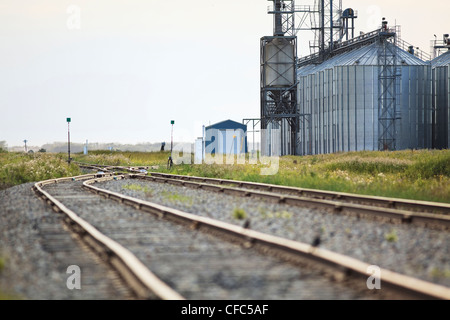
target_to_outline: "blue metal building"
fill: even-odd
[[[247,145],[247,126],[238,122],[230,120],[227,120],[211,125],[205,128],[205,154],[244,154],[248,152]]]

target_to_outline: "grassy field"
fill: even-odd
[[[0,189],[1,189],[29,182],[41,181],[43,180],[68,176],[72,176],[81,174],[79,167],[73,164],[68,165],[66,155],[57,154],[37,153],[32,154],[18,153],[2,152],[0,155]]]
[[[100,151],[90,151],[89,155],[79,154],[74,154],[72,158],[76,161],[84,163],[90,163],[104,165],[127,166],[147,166],[166,165],[167,160],[170,152],[122,152]]]
[[[260,161],[256,164],[226,164],[176,165],[171,169],[166,168],[169,152],[122,152],[100,151],[90,152],[89,155],[73,154],[74,161],[89,163],[128,166],[150,166],[159,167],[153,171],[190,175],[269,183],[307,188],[421,200],[436,201],[450,203],[450,150],[407,150],[392,152],[357,152],[310,156],[291,156],[279,158],[277,174],[271,175],[261,175],[261,169],[269,167]],[[68,166],[65,154],[38,154],[30,155],[15,153],[0,153],[0,184],[9,186],[26,182],[82,174],[75,164]]]

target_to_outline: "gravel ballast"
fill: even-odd
[[[82,186],[82,182],[67,182],[45,186],[44,190],[77,214],[106,236],[116,241],[129,250],[148,268],[159,278],[182,296],[190,300],[255,300],[268,300],[279,299],[284,300],[335,299],[381,299],[386,296],[384,291],[376,292],[369,290],[365,287],[365,281],[354,283],[331,281],[316,268],[300,267],[270,256],[263,255],[253,249],[233,243],[200,231],[189,226],[181,225],[137,209],[133,206],[122,204],[87,191]]]
[[[259,199],[234,196],[191,188],[135,179],[126,179],[95,184],[99,187],[184,211],[240,225],[249,220],[251,229],[309,244],[320,235],[320,247],[343,254],[382,268],[450,287],[450,240],[448,231],[433,230],[428,228],[408,225],[396,225],[387,222],[373,221],[350,216],[336,215],[316,209],[297,207],[273,203]],[[235,218],[234,211],[241,208],[245,213],[246,218],[241,220]]]
[[[62,215],[56,213],[32,191],[33,183],[27,183],[0,191],[0,257],[4,262],[4,266],[0,272],[0,291],[6,299],[59,300],[110,299],[129,299],[133,297],[129,290],[123,287],[117,275],[103,264],[74,238],[69,233],[65,228],[62,222]],[[81,268],[81,289],[69,288],[67,284],[76,284],[75,280],[71,281],[69,277],[76,274],[69,267],[74,265]]]
[[[249,220],[251,229],[310,244],[320,234],[320,247],[356,258],[373,265],[450,287],[450,244],[448,232],[407,225],[397,225],[347,216],[334,215],[320,210],[289,206],[267,202],[259,199],[239,197],[185,187],[127,179],[95,184],[99,187],[188,212],[240,225]],[[6,262],[0,273],[0,292],[11,294],[13,298],[34,299],[129,299],[133,295],[122,287],[114,272],[101,264],[69,234],[63,225],[61,215],[56,213],[32,192],[33,182],[0,191],[0,258]],[[68,277],[67,268],[71,265],[79,265],[83,271],[83,291],[69,290],[66,283]],[[235,210],[242,209],[245,216],[242,220],[236,219]],[[225,273],[216,280],[231,286]],[[104,274],[109,274],[109,281],[104,281]]]

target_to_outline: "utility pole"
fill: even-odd
[[[67,118],[68,128],[68,160],[69,166],[71,161],[70,150],[70,126],[71,118]]]

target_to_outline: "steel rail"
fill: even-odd
[[[401,209],[411,211],[440,214],[446,215],[450,215],[450,203],[446,203],[405,199],[363,195],[340,192],[312,189],[286,186],[262,183],[235,180],[212,178],[193,176],[176,175],[166,173],[150,172],[150,176],[156,176],[189,181],[195,181],[223,185],[233,185],[240,188],[244,188],[260,190],[276,193],[286,194],[319,199],[337,200],[383,207],[386,208]],[[144,166],[139,167],[111,166],[103,165],[98,167],[107,170],[114,169],[137,173],[141,169],[150,169]],[[86,165],[81,163],[78,165],[94,168],[95,165]]]
[[[115,170],[131,172],[135,173],[139,172],[140,169],[144,169],[147,170],[150,168],[147,166],[119,166],[105,165],[89,164],[73,161],[73,163],[78,165],[81,168],[83,168],[95,170],[103,170],[108,171]]]
[[[135,256],[128,250],[115,241],[104,235],[87,222],[81,218],[74,212],[70,210],[48,193],[42,189],[43,186],[62,182],[71,181],[93,179],[103,176],[109,176],[113,179],[111,174],[102,175],[96,174],[89,174],[70,178],[54,179],[38,182],[33,187],[34,191],[43,199],[52,206],[55,211],[66,214],[66,221],[71,230],[80,235],[80,238],[92,249],[99,255],[108,261],[112,266],[122,277],[140,299],[148,299],[154,295],[163,300],[184,300],[184,298],[159,279]]]
[[[254,196],[292,205],[316,207],[322,207],[337,213],[351,214],[361,216],[381,218],[397,223],[412,224],[442,230],[450,230],[450,204],[433,202],[361,195],[329,191],[309,189],[243,181],[180,175],[176,175],[164,173],[149,172],[154,181],[162,182],[157,177],[165,179],[170,183],[207,189],[215,191],[244,196]],[[138,173],[140,169],[148,169],[148,167],[137,167],[109,166],[103,165],[103,170],[119,170]],[[236,186],[236,188],[230,187],[230,185]],[[263,190],[258,192],[253,190]],[[249,191],[243,189],[251,189]]]
[[[368,269],[372,266],[359,260],[307,244],[281,238],[220,221],[188,213],[175,209],[145,201],[93,186],[97,182],[104,182],[114,179],[114,177],[105,177],[98,179],[93,179],[84,182],[82,186],[95,193],[134,207],[140,210],[148,212],[162,218],[191,227],[197,230],[201,230],[240,244],[248,248],[252,247],[264,253],[270,253],[287,261],[303,265],[308,264],[313,264],[320,267],[324,272],[331,274],[333,278],[342,281],[350,281],[366,287],[368,276]],[[407,276],[385,269],[380,269],[383,288],[396,295],[410,299],[450,299],[450,288]],[[119,177],[124,179],[126,176]]]
[[[306,196],[298,196],[286,194],[289,191],[295,191],[299,188],[293,188],[255,183],[239,182],[228,180],[195,177],[191,179],[187,176],[180,176],[156,173],[152,172],[150,176],[138,175],[131,174],[130,177],[177,185],[194,187],[229,194],[241,196],[252,196],[290,205],[305,206],[316,208],[319,207],[330,210],[334,213],[349,214],[361,217],[366,217],[387,220],[396,223],[410,224],[442,230],[450,230],[450,215],[436,214],[384,207],[341,201],[342,197],[335,200],[320,199]],[[240,188],[223,185],[228,183],[238,185]],[[273,192],[254,190],[261,189],[271,190]],[[383,199],[376,198],[377,203]],[[207,182],[196,182],[204,179]],[[372,199],[372,197],[364,197],[362,198]]]
[[[164,173],[150,172],[150,175],[155,176],[172,178],[181,180],[205,182],[217,184],[234,185],[240,188],[244,188],[260,190],[271,192],[311,197],[319,199],[324,199],[346,201],[381,206],[389,208],[395,208],[423,212],[446,214],[450,215],[450,204],[437,202],[411,200],[376,196],[370,196],[330,191],[293,187],[269,184],[243,181],[192,176],[175,175]]]

